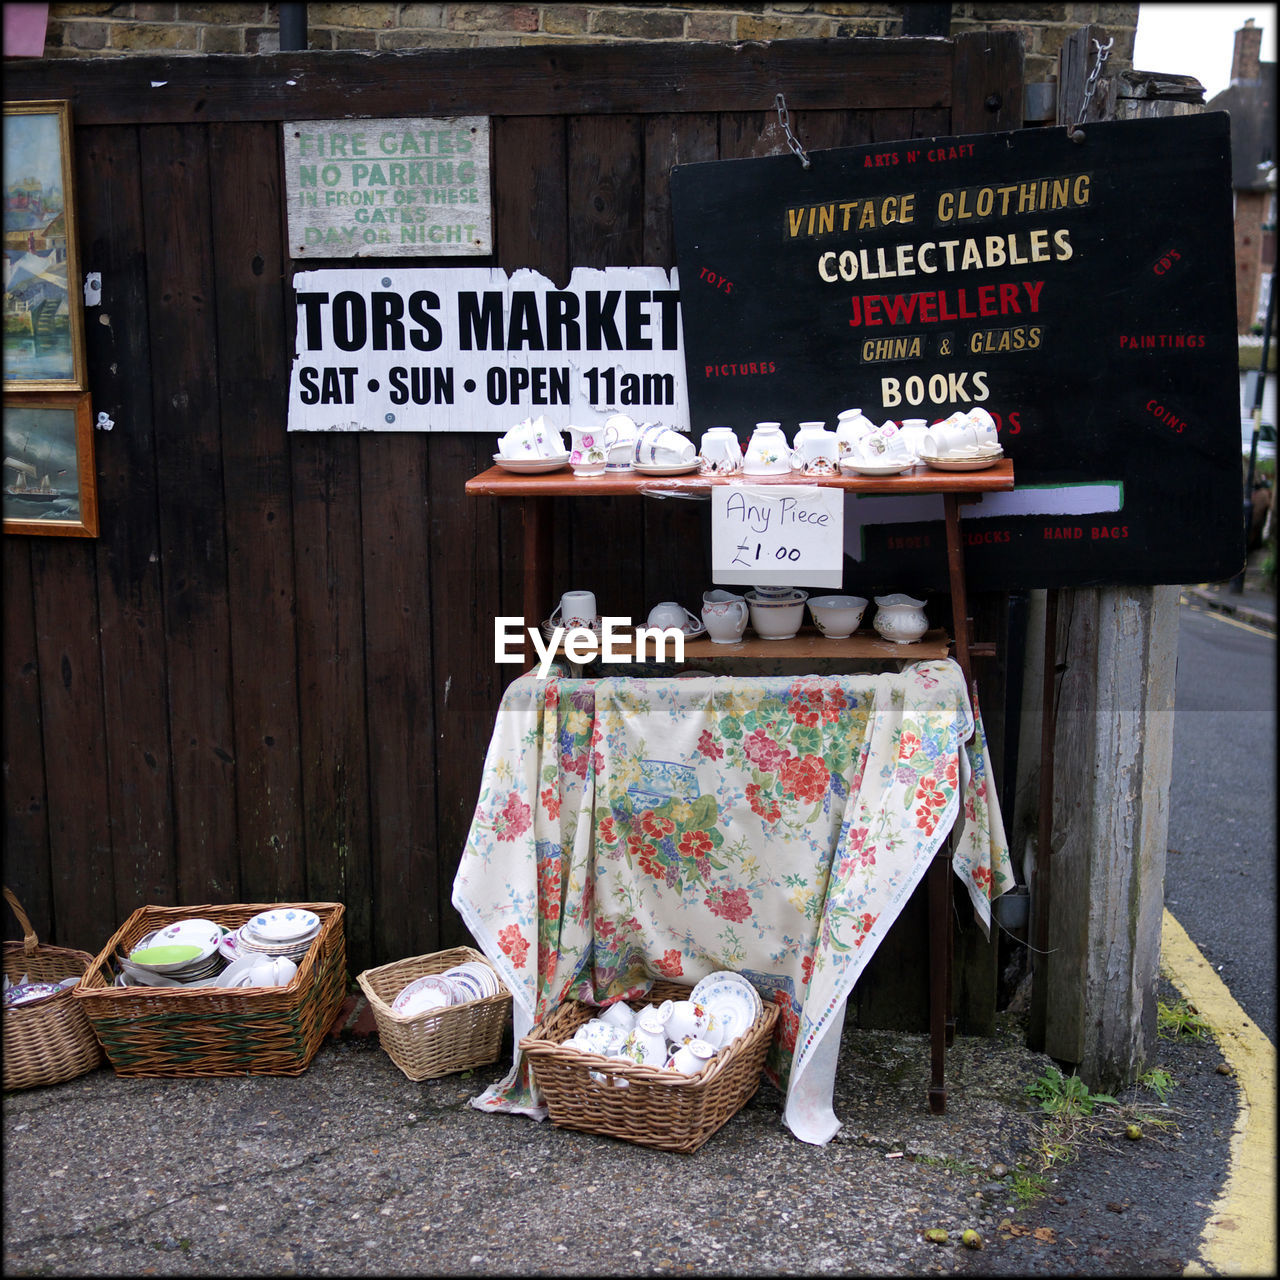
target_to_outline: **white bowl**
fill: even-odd
[[[791,596],[780,599],[762,599],[752,589],[745,593],[749,608],[752,627],[761,639],[786,639],[794,637],[802,624],[807,593],[799,589],[792,591]]]
[[[814,596],[808,600],[808,606],[817,629],[827,638],[846,638],[859,626],[868,602],[865,598],[845,595]]]

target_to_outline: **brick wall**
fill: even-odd
[[[798,38],[892,37],[902,34],[902,4],[808,3],[798,0],[766,0],[736,7],[711,3],[312,3],[306,6],[309,46],[313,50],[389,50],[581,41],[751,41]],[[251,54],[278,50],[278,5],[222,3],[50,3],[45,57],[126,56],[132,54]],[[1139,4],[1077,3],[957,3],[952,5],[952,35],[976,29],[1016,29],[1022,32],[1028,82],[1054,78],[1060,46],[1070,33],[1091,22],[1103,25],[1116,39],[1109,66],[1116,71],[1130,65]]]

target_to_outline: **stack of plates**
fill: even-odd
[[[749,1030],[763,1011],[763,1001],[753,985],[745,978],[736,972],[724,970],[713,973],[697,982],[688,999],[709,1009],[721,1034],[720,1045],[724,1047]]]
[[[466,961],[436,975],[426,975],[407,984],[398,994],[392,1004],[393,1012],[403,1015],[413,1015],[489,997],[498,994],[501,988],[497,974],[487,965],[477,961]]]
[[[953,471],[965,471],[985,469],[995,464],[1003,455],[1002,446],[997,443],[970,446],[952,451],[944,455],[931,455],[922,451],[919,456],[926,465],[935,469]]]
[[[321,931],[321,921],[315,913],[301,907],[281,907],[260,913],[242,925],[237,934],[234,950],[237,957],[252,955],[287,958],[299,963]]]
[[[179,921],[145,935],[130,951],[128,957],[119,957],[122,985],[167,986],[196,985],[218,973],[226,962],[219,948],[223,933],[222,928],[214,922],[199,917]]]

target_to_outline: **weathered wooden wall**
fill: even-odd
[[[774,153],[784,147],[772,100],[785,92],[794,129],[808,149],[1020,126],[1022,61],[1016,36],[983,33],[945,40],[800,41],[619,50],[613,46],[23,63],[7,66],[7,99],[69,99],[73,103],[82,267],[102,273],[102,305],[86,313],[93,404],[117,424],[96,436],[100,538],[4,537],[5,874],[44,940],[95,951],[138,905],[298,899],[344,901],[351,971],[467,939],[448,899],[506,669],[490,661],[490,618],[519,612],[519,513],[463,495],[464,480],[490,463],[491,434],[287,434],[286,394],[293,347],[292,264],[286,249],[279,123],[290,118],[491,115],[495,266],[533,268],[563,283],[574,266],[674,265],[667,176],[673,163]],[[698,598],[707,583],[697,504],[600,501],[558,510],[555,585],[610,583],[609,612],[638,614],[655,598]],[[924,991],[923,933],[906,931],[876,962]],[[867,981],[866,1016],[900,1017]]]

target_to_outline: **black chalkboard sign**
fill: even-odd
[[[678,166],[671,181],[691,424],[696,436],[710,426],[731,425],[745,442],[756,421],[827,421],[856,406],[874,420],[939,419],[979,404],[996,418],[1018,489],[965,509],[966,565],[974,589],[1195,582],[1229,578],[1244,562],[1228,115],[1213,114],[1088,125],[1078,143],[1062,128],[906,141],[811,153],[808,170],[792,155]],[[849,503],[846,588],[945,587],[940,500],[860,499]]]

